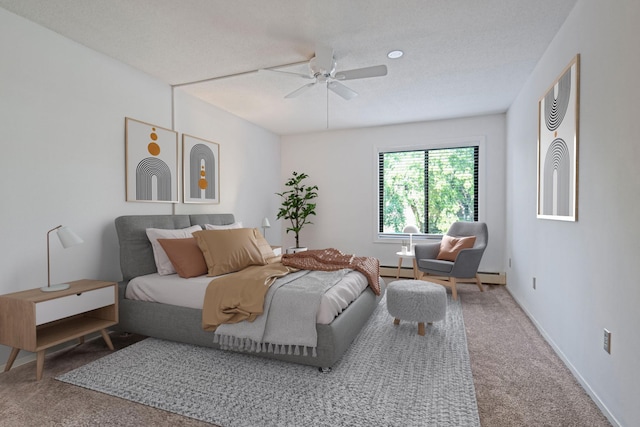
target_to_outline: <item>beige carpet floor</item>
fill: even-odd
[[[464,318],[481,422],[485,427],[516,426],[609,426],[608,421],[544,340],[503,286],[486,286],[487,292],[480,293],[475,285],[461,285],[459,292],[462,302]],[[51,355],[46,356],[43,380],[35,382],[35,362],[16,367],[0,375],[0,426],[16,427],[23,426],[203,426],[208,424],[57,381],[55,376],[108,354],[108,350],[102,340],[98,339]],[[117,349],[142,339],[136,336],[120,336],[114,333],[112,340]]]
[[[485,286],[486,292],[480,292],[476,285],[457,286],[461,298],[472,371],[482,426],[502,426],[591,427],[610,426],[609,422],[568,369],[540,334],[534,325],[503,286]]]

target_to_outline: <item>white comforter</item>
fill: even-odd
[[[202,309],[203,301],[207,286],[214,277],[202,276],[186,279],[180,277],[176,274],[161,276],[155,273],[148,275],[136,277],[130,281],[127,287],[125,296],[129,299],[162,303],[198,309]],[[339,284],[329,289],[323,296],[317,315],[317,324],[328,324],[367,288],[367,279],[360,272],[350,271]]]

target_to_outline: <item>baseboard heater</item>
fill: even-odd
[[[480,279],[482,283],[487,284],[506,285],[506,273],[492,272],[479,272]],[[398,266],[380,266],[380,272],[381,276],[395,278],[398,274]],[[403,266],[400,270],[399,278],[413,278],[413,268],[408,266]]]

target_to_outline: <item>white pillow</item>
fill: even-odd
[[[201,226],[197,225],[182,229],[167,229],[147,228],[146,233],[151,243],[158,274],[163,275],[175,274],[176,271],[166,253],[158,241],[158,239],[164,239],[187,238],[192,237],[193,232],[202,230]]]
[[[219,225],[205,224],[205,230],[217,230],[232,229],[243,228],[242,222],[234,222],[234,223],[226,225]]]

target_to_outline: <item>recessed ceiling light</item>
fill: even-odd
[[[394,51],[390,51],[387,56],[391,59],[397,59],[403,56],[404,52],[400,50],[392,50]]]

